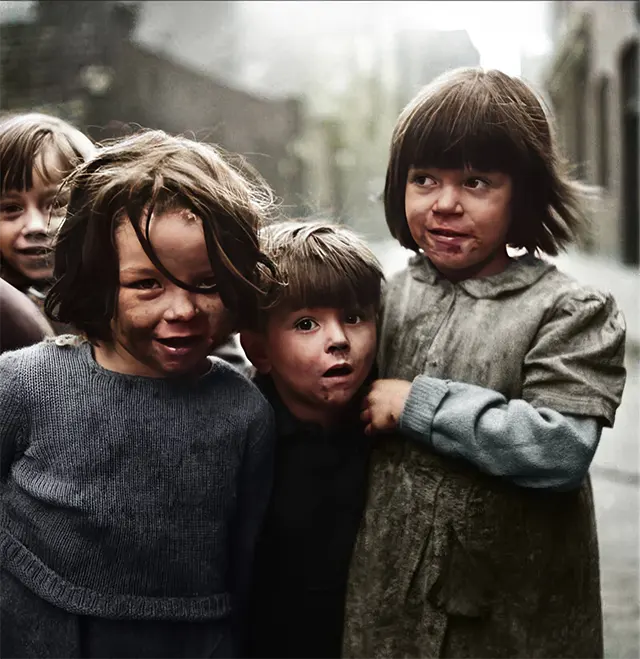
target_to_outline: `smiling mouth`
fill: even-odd
[[[326,371],[322,376],[328,378],[335,377],[344,377],[350,375],[353,371],[353,367],[348,364],[340,364],[332,367]]]
[[[188,348],[193,346],[197,344],[200,340],[200,336],[185,336],[183,337],[155,338],[158,342],[170,348],[177,349],[184,348]]]

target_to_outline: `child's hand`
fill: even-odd
[[[365,434],[370,435],[376,432],[389,431],[396,429],[411,388],[411,382],[397,379],[383,379],[374,381],[368,394],[364,399],[361,420],[366,423]]]

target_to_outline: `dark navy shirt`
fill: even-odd
[[[343,624],[345,591],[350,560],[365,501],[370,441],[364,434],[364,425],[360,422],[357,400],[340,426],[327,430],[315,424],[301,422],[292,416],[278,396],[270,379],[259,376],[255,382],[274,407],[276,418],[276,446],[274,482],[270,503],[257,549],[251,610],[250,654],[255,657],[340,657]]]

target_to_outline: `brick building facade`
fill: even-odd
[[[173,134],[182,134],[218,144],[229,151],[241,154],[260,171],[284,203],[286,212],[295,213],[302,195],[302,166],[291,147],[298,137],[301,124],[301,104],[294,99],[269,100],[228,86],[203,73],[152,51],[134,42],[131,38],[136,26],[137,8],[134,4],[59,0],[55,2],[38,2],[33,20],[3,25],[0,46],[0,67],[2,71],[0,106],[1,111],[42,110],[65,118],[99,141],[141,127],[162,129]]]

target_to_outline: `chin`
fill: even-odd
[[[35,284],[48,283],[53,277],[53,272],[49,271],[44,271],[24,272],[24,270],[21,274]]]
[[[323,401],[324,405],[325,405],[333,409],[339,409],[348,406],[351,402],[357,393],[358,389],[352,389],[354,390],[345,391],[335,395],[326,400]]]

